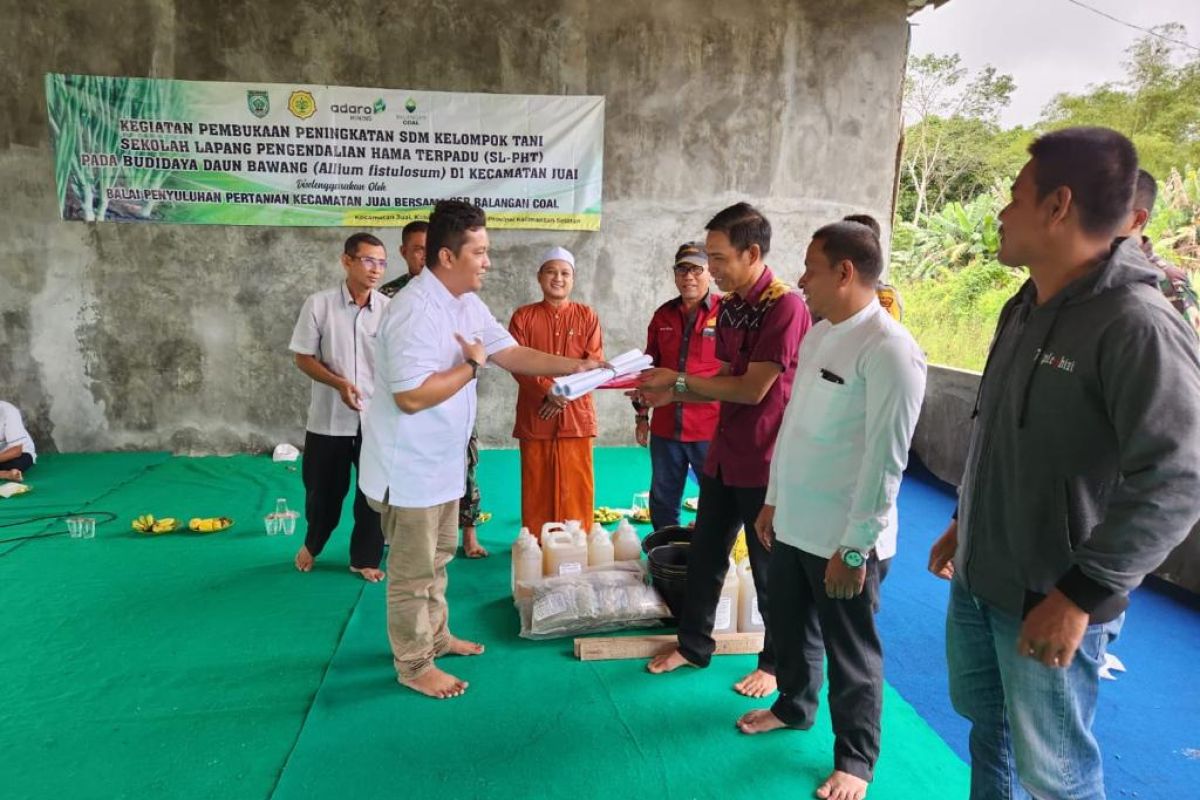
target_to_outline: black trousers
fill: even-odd
[[[17,457],[0,463],[0,471],[5,471],[14,469],[19,470],[24,473],[30,470],[34,464],[32,456],[28,453],[23,453]]]
[[[341,517],[343,502],[351,483],[351,468],[357,471],[361,440],[361,429],[356,436],[331,436],[306,432],[302,476],[306,492],[305,508],[307,524],[305,546],[314,557],[320,554]],[[354,521],[350,543],[350,566],[357,568],[378,568],[382,558],[384,542],[378,513],[370,508],[365,497],[355,482],[353,511]]]
[[[776,649],[779,696],[771,710],[782,721],[793,728],[809,729],[814,723],[823,676],[823,659],[828,656],[830,710],[835,737],[834,768],[870,781],[879,752],[883,675],[881,643],[873,619],[878,608],[880,584],[890,562],[879,562],[873,555],[867,560],[864,591],[850,601],[830,598],[825,592],[824,579],[828,560],[777,541],[772,549],[770,567],[772,614],[767,622]]]
[[[702,474],[696,521],[690,549],[684,609],[679,619],[678,636],[680,653],[691,663],[705,668],[710,662],[716,646],[711,634],[722,587],[728,568],[730,554],[740,526],[744,526],[760,611],[765,623],[770,617],[767,597],[769,552],[763,548],[756,535],[754,525],[765,499],[766,487],[743,488],[727,486],[721,478]],[[758,663],[759,669],[772,674],[776,671],[771,629],[768,625]]]

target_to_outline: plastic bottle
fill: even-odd
[[[588,552],[586,537],[582,530],[570,531],[561,529],[550,531],[542,541],[544,554],[544,576],[558,576],[581,572],[586,564]]]
[[[512,588],[514,597],[518,599],[531,596],[532,590],[528,586],[523,588],[518,584],[525,583],[532,583],[541,579],[543,567],[543,555],[537,541],[527,528],[522,528],[512,548]]]
[[[565,530],[565,525],[560,522],[547,522],[543,524],[540,532],[537,537],[539,542],[544,543],[546,535],[551,532],[557,530]]]
[[[588,538],[588,566],[592,567],[610,564],[615,560],[615,549],[610,534],[598,523],[594,523]]]
[[[719,601],[717,605],[712,634],[737,632],[739,617],[738,613],[739,597],[739,584],[737,568],[730,559]]]
[[[642,556],[641,542],[635,530],[627,519],[622,519],[612,539],[614,548],[614,559],[618,561],[637,560]]]
[[[737,565],[737,571],[739,586],[738,619],[737,632],[760,632],[765,630],[764,622],[759,611],[757,595],[753,578],[753,574],[748,559],[742,559]]]

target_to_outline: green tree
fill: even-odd
[[[1175,43],[1186,38],[1186,28],[1176,22],[1151,29],[1158,35],[1145,35],[1126,50],[1124,80],[1099,85],[1080,95],[1064,93],[1055,96],[1043,112],[1040,127],[1048,130],[1077,125],[1100,125],[1113,128],[1129,136],[1137,147],[1142,165],[1162,180],[1174,169],[1200,165],[1200,55]]]
[[[910,58],[905,81],[904,114],[910,126],[906,129],[901,168],[901,206],[904,216],[914,222],[930,207],[939,207],[947,201],[967,199],[988,186],[994,178],[990,171],[991,144],[999,133],[998,118],[1000,110],[1008,104],[1015,86],[1010,75],[1000,74],[989,65],[972,76],[958,54],[944,55],[929,54]]]

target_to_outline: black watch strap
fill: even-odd
[[[479,362],[471,358],[467,358],[465,362],[472,367],[472,379],[476,379],[478,372],[481,367]]]

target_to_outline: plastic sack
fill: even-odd
[[[520,637],[530,639],[546,639],[617,630],[660,626],[662,619],[670,617],[670,610],[656,589],[647,584],[645,568],[637,561],[540,580],[531,584],[532,597],[516,601],[521,621]]]
[[[281,443],[275,447],[272,457],[274,462],[292,462],[298,459],[300,454],[298,448],[288,443]]]

